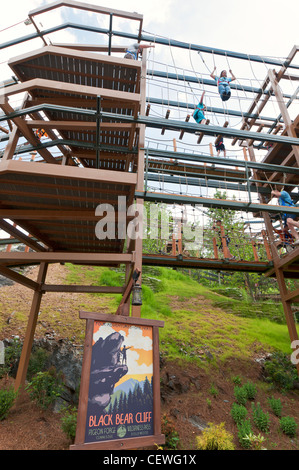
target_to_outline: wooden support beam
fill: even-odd
[[[198,138],[197,143],[198,144],[200,144],[202,140],[202,139],[204,136],[204,132],[201,132]],[[210,122],[210,120],[208,119],[205,124],[208,125]]]
[[[24,119],[20,117],[17,117],[12,119],[12,120],[19,130],[20,133],[27,139],[29,143],[35,147],[39,145],[40,141],[29,128],[28,128]],[[57,164],[57,162],[50,152],[45,148],[38,150],[39,154],[41,155],[43,159],[49,163]],[[0,105],[1,109],[8,115],[14,112],[14,109],[10,106],[8,102]],[[1,98],[0,101],[1,104]]]
[[[267,257],[270,262],[272,259],[271,253],[267,237],[266,231],[264,230],[261,231],[264,242],[264,244],[266,252]]]
[[[29,262],[38,264],[43,262],[48,263],[56,263],[65,262],[81,264],[91,263],[95,265],[108,264],[124,264],[133,262],[134,257],[133,254],[117,253],[89,253],[55,252],[57,253],[49,252],[38,252],[40,253],[32,252],[28,253],[20,252],[12,252],[8,253],[4,252],[0,252],[0,263],[5,264],[13,263],[14,264],[22,264],[22,262],[28,263]]]
[[[170,110],[168,109],[165,116],[165,119],[168,119],[170,114]],[[165,127],[162,127],[161,134],[162,135],[164,135],[165,131]]]
[[[121,91],[111,90],[105,88],[101,88],[57,81],[37,78],[5,88],[5,90],[0,92],[0,102],[2,102],[8,97],[17,94],[25,92],[29,93],[33,90],[46,90],[51,92],[64,93],[68,93],[76,95],[83,95],[95,98],[100,95],[102,100],[112,100],[123,103],[128,102],[138,104],[140,101],[140,95],[137,93],[133,93]],[[3,110],[7,115],[15,111],[11,110],[5,108]],[[130,62],[136,62],[135,60]]]
[[[255,261],[259,261],[258,255],[257,252],[256,245],[255,241],[251,239],[252,249],[253,249],[254,259]]]
[[[221,224],[220,228],[221,234],[222,250],[223,250],[224,258],[229,258],[229,252],[228,250],[226,238],[225,231],[224,227]]]
[[[180,141],[182,139],[185,131],[183,130],[181,130],[179,137]],[[190,118],[190,115],[187,115],[185,121],[186,122],[188,122]]]
[[[276,97],[279,108],[284,122],[287,134],[290,137],[297,137],[296,131],[295,131],[293,123],[290,117],[286,106],[284,102],[283,96],[280,88],[279,88],[277,79],[273,70],[269,70],[268,73],[269,78]],[[298,146],[293,145],[292,148],[296,159],[297,167],[299,167],[299,151]]]
[[[41,290],[35,290],[29,316],[26,332],[20,359],[16,378],[15,383],[15,389],[16,391],[23,388],[25,383],[29,361],[32,348],[33,342],[37,321],[39,311],[41,302],[42,294]],[[45,281],[48,265],[45,263],[41,263],[37,279],[37,284],[40,285]]]
[[[290,301],[294,302],[299,300],[299,288],[296,289],[296,290],[289,292],[285,295],[285,299],[286,301]]]
[[[215,144],[216,146],[222,136],[220,133],[216,138],[215,140]],[[224,125],[222,126],[226,128],[227,127],[228,127],[229,122],[227,121],[225,121]]]
[[[35,241],[30,238],[30,236],[26,235],[15,227],[4,220],[0,220],[0,228],[9,234],[18,239],[23,243],[34,250],[39,252],[40,251],[47,251],[46,248],[45,248]]]
[[[91,131],[95,132],[97,127],[96,122],[76,121],[66,121],[68,120],[61,121],[57,121],[49,120],[51,121],[39,120],[26,120],[25,122],[29,129],[37,129],[41,128],[46,129],[66,130],[81,131]],[[100,126],[100,132],[109,131],[115,131],[119,132],[124,131],[129,131],[133,128],[133,124],[127,123],[109,123],[103,122]]]
[[[67,167],[59,165],[41,165],[40,163],[24,162],[19,162],[14,160],[10,160],[0,164],[0,173],[14,172],[26,175],[34,173],[36,177],[40,176],[51,177],[55,177],[58,179],[64,178],[76,180],[103,182],[106,183],[119,183],[131,185],[135,185],[137,178],[136,174],[126,172],[111,170],[106,170],[102,169],[95,171],[94,169],[90,168]]]
[[[0,265],[0,274],[10,279],[14,282],[16,282],[22,285],[31,289],[36,290],[39,288],[39,284],[36,282],[30,279],[25,276],[18,273],[9,268]]]
[[[146,126],[141,124],[139,127],[138,158],[137,171],[137,176],[136,191],[143,191],[144,187],[144,169],[145,153],[143,149],[145,148],[145,134]],[[140,108],[141,112],[145,112],[146,102],[146,72],[147,50],[145,49],[142,55],[142,63],[140,85]],[[135,241],[135,249],[134,272],[136,268],[140,274],[140,286],[142,283],[142,264],[143,242],[142,237],[138,236]],[[141,317],[141,306],[132,306],[131,313],[132,317]],[[139,221],[139,233],[143,233],[143,214],[140,214]],[[136,203],[141,209],[141,213],[143,210],[143,200],[140,198],[136,198]]]
[[[134,283],[132,276],[133,272],[133,270],[132,268],[130,275],[127,285],[120,303],[116,312],[116,315],[122,315],[124,314],[123,308],[124,306],[127,302],[130,296]],[[130,312],[126,311],[125,313],[127,314]]]
[[[290,338],[291,342],[298,341],[298,335],[293,313],[291,306],[291,299],[288,298],[288,293],[285,281],[284,274],[282,269],[276,268],[275,271],[277,281],[281,295],[281,301],[283,306]],[[299,374],[299,361],[296,365],[298,376]]]
[[[40,288],[42,292],[54,292],[77,293],[95,293],[116,294],[122,294],[124,291],[124,287],[99,286],[77,285],[58,285],[42,284]],[[0,268],[1,270],[1,265]]]
[[[213,237],[213,246],[214,254],[214,258],[218,260],[219,259],[218,252],[216,237]]]
[[[17,145],[20,134],[19,128],[14,124],[13,125],[13,129],[10,133],[8,142],[5,148],[3,156],[1,160],[3,163],[3,161],[12,159]]]

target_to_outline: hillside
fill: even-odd
[[[160,333],[162,427],[167,436],[168,448],[195,449],[195,439],[210,422],[217,424],[225,422],[225,429],[233,434],[235,449],[242,449],[237,438],[238,429],[231,415],[235,387],[250,382],[255,385],[257,393],[253,403],[259,403],[270,419],[270,431],[262,433],[265,438],[264,445],[267,449],[299,450],[298,431],[295,437],[290,438],[280,430],[279,418],[275,416],[269,405],[268,397],[281,398],[283,416],[292,416],[299,425],[299,395],[297,389],[285,390],[275,387],[272,381],[265,381],[264,363],[269,354],[276,350],[290,355],[289,337],[279,306],[271,303],[255,304],[226,297],[210,290],[178,272],[166,269],[147,269],[144,274],[142,317],[164,320],[165,326]],[[115,312],[120,296],[48,293],[43,297],[36,332],[36,338],[66,339],[77,345],[83,344],[85,324],[79,317],[79,310],[97,311],[109,313]],[[7,418],[0,422],[0,449],[67,449],[70,443],[60,428],[60,415],[49,411],[41,411],[25,396],[18,407],[11,410]],[[9,339],[16,335],[23,339],[32,295],[30,290],[18,285],[0,287],[1,310],[0,329],[0,339]],[[122,285],[122,274],[116,270],[86,267],[82,268],[66,265],[54,265],[49,268],[47,283],[66,283]],[[250,400],[247,401],[246,406],[254,434],[261,432],[254,426]],[[34,267],[28,275],[35,280],[38,271]]]

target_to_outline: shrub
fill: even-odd
[[[212,384],[209,390],[209,393],[216,398],[217,397],[219,392],[218,391],[215,385]]]
[[[165,435],[165,445],[163,445],[163,449],[168,450],[176,450],[179,443],[179,436],[172,422],[167,416],[165,413],[162,418],[161,425],[163,434]]]
[[[44,348],[38,348],[32,351],[28,367],[27,376],[29,381],[37,372],[45,370],[46,367],[49,354]]]
[[[232,382],[236,385],[241,385],[242,381],[239,375],[236,376],[235,376],[232,378]]]
[[[251,382],[248,382],[244,384],[243,387],[245,389],[247,397],[250,400],[254,400],[257,393],[257,390],[255,385]]]
[[[243,387],[245,386],[239,387],[241,386],[237,386],[235,387],[234,388],[234,395],[237,403],[241,405],[245,405],[247,401],[247,393],[245,388]]]
[[[268,402],[273,412],[276,416],[281,417],[282,411],[282,404],[280,398],[276,399],[273,397],[269,398],[268,397]]]
[[[267,432],[269,431],[270,422],[269,415],[268,413],[264,413],[259,403],[258,402],[256,406],[252,402],[253,419],[256,426],[260,431]]]
[[[249,433],[244,439],[248,441],[252,450],[267,450],[262,445],[265,439],[261,434],[255,435],[253,433]]]
[[[273,383],[280,388],[288,390],[292,389],[294,383],[297,379],[297,374],[296,365],[292,364],[288,355],[281,352],[275,352],[269,360],[265,361],[264,368],[267,376],[267,380]]]
[[[234,450],[233,435],[224,429],[224,423],[217,425],[209,422],[209,427],[203,430],[202,435],[196,437],[196,446],[198,450]]]
[[[247,411],[246,406],[235,403],[233,403],[231,411],[231,415],[236,424],[240,424],[246,417],[247,415]]]
[[[248,439],[248,435],[252,432],[251,425],[250,421],[245,419],[239,424],[237,424],[238,430],[238,436],[239,442],[242,447],[246,449],[250,449],[251,448],[251,444],[249,440]]]
[[[17,396],[17,392],[15,392],[13,388],[9,388],[11,389],[1,389],[0,392],[0,421],[6,418],[7,415],[11,407],[12,407]]]
[[[63,431],[67,436],[69,439],[74,440],[76,435],[77,417],[77,409],[78,408],[74,407],[72,408],[68,408],[64,410],[61,420],[61,426]]]
[[[297,425],[294,418],[293,417],[285,416],[280,419],[280,425],[281,429],[284,433],[290,437],[294,437],[296,433]]]
[[[19,360],[21,354],[22,346],[22,345],[18,338],[14,338],[11,343],[7,346],[5,348],[5,357],[4,364],[0,364],[0,378],[1,378],[7,374],[10,374],[11,372],[15,367]]]
[[[57,375],[56,370],[52,368],[45,372],[38,372],[27,385],[26,389],[29,393],[30,398],[35,401],[41,408],[46,409],[60,396],[63,391],[63,387],[61,377]]]

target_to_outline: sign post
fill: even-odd
[[[160,408],[159,347],[159,327],[164,327],[164,322],[139,318],[88,312],[80,312],[80,319],[86,319],[86,332],[82,368],[76,436],[74,445],[69,446],[71,450],[121,450],[134,449],[165,443],[165,437],[161,433]]]

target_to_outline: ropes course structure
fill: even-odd
[[[66,0],[31,11],[26,21],[33,33],[1,43],[0,50],[7,52],[19,45],[28,46],[28,51],[16,57],[12,53],[6,63],[14,75],[0,86],[0,156],[1,206],[0,229],[7,235],[1,239],[0,273],[34,290],[31,317],[35,318],[42,293],[49,291],[123,293],[117,314],[141,317],[141,306],[130,305],[134,272],[142,273],[142,265],[156,265],[190,269],[256,273],[277,279],[291,340],[296,341],[298,337],[291,304],[299,300],[299,288],[289,291],[287,281],[299,279],[299,246],[296,242],[296,228],[286,226],[286,207],[277,203],[273,191],[286,191],[294,203],[287,208],[288,219],[298,218],[299,146],[298,65],[294,62],[299,48],[294,46],[286,58],[264,57],[186,43],[152,34],[142,29],[143,19],[141,15]],[[102,286],[52,286],[45,283],[48,264],[57,262],[69,262],[82,265],[125,266],[126,282],[121,288]],[[82,10],[82,19],[85,12],[108,18],[109,27],[104,27],[102,22],[79,24],[69,22],[41,27],[36,23],[57,9],[66,7]],[[94,44],[52,43],[52,35],[69,29],[93,34],[96,38]],[[14,271],[14,266],[40,264],[38,281],[32,281]],[[31,339],[31,335],[23,354],[17,381],[17,387],[25,381]],[[125,58],[129,42],[147,45],[137,60]],[[229,91],[220,94],[223,78],[220,70],[227,70]],[[202,97],[204,121],[194,119]],[[11,249],[15,242],[27,246],[25,252],[16,252]],[[119,31],[113,26],[127,22],[134,27]],[[42,40],[42,46],[32,50],[29,41]],[[225,225],[226,217],[230,214],[230,224]],[[211,78],[216,67],[217,79]]]

